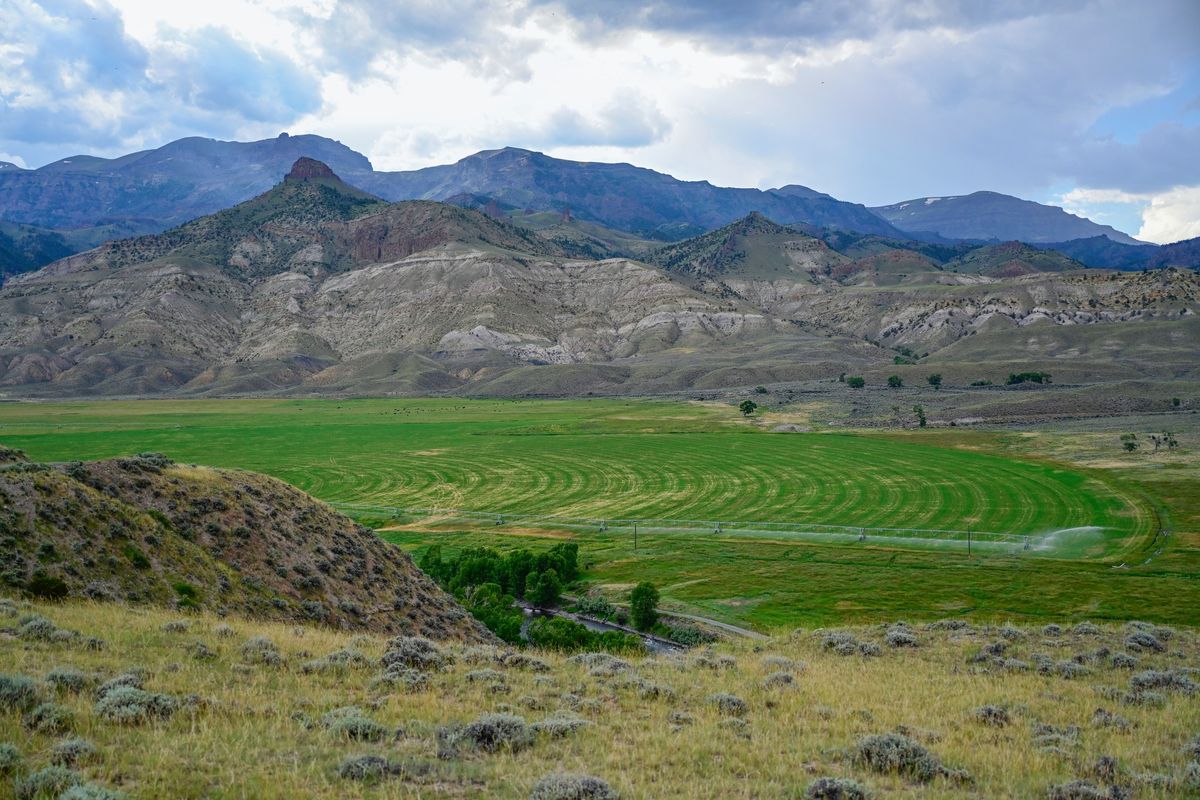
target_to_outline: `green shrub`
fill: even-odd
[[[848,387],[855,389],[859,389],[865,387],[865,379],[861,376],[848,376],[845,381]]]
[[[25,586],[26,591],[35,598],[54,601],[66,598],[69,593],[68,585],[60,578],[39,573],[33,576]]]
[[[123,554],[136,569],[150,569],[151,563],[147,556],[135,545],[131,542],[127,542],[122,549]]]
[[[630,609],[633,626],[639,630],[648,631],[653,627],[657,620],[657,605],[660,598],[658,590],[649,582],[642,582],[631,591],[630,600]]]

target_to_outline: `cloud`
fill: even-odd
[[[393,69],[397,60],[411,57],[468,64],[479,74],[498,80],[528,80],[531,76],[526,59],[539,47],[537,38],[520,30],[527,17],[523,3],[482,0],[336,0],[326,8],[297,9],[288,15],[304,32],[326,66],[356,78]]]
[[[535,5],[561,10],[591,36],[612,35],[634,30],[703,38],[720,47],[743,48],[755,42],[801,50],[852,40],[870,40],[894,33],[940,29],[975,30],[998,22],[1075,10],[1084,4],[1084,0],[1059,0],[1055,2],[1026,2],[982,3],[969,0],[862,0],[853,3],[840,0],[803,0],[794,3],[777,0],[743,0],[734,4],[723,0],[610,0],[600,3],[589,0],[534,0]]]
[[[195,111],[220,115],[235,115],[244,120],[260,122],[287,120],[316,110],[320,105],[320,86],[316,78],[279,53],[253,51],[225,32],[213,26],[190,32],[170,32],[160,53],[156,57],[151,73],[160,86],[184,106]]]
[[[81,0],[17,0],[0,11],[0,143],[10,150],[18,142],[30,153],[109,150],[139,147],[144,141],[197,134],[225,134],[253,123],[285,123],[320,106],[319,81],[280,54],[251,47],[225,31],[211,27],[193,31],[161,30],[152,49],[127,35],[121,15],[107,2],[86,3]]]
[[[1109,137],[1073,143],[1064,154],[1063,161],[1067,172],[1086,187],[1114,187],[1133,192],[1158,191],[1182,184],[1200,184],[1200,127],[1169,122],[1156,125],[1129,145]]]
[[[672,124],[652,101],[636,92],[623,91],[596,114],[586,114],[572,108],[562,107],[551,114],[539,128],[516,131],[520,141],[532,146],[588,147],[601,146],[624,148],[638,148],[661,142],[671,132]]]
[[[1190,186],[1177,186],[1163,192],[1153,193],[1138,193],[1112,189],[1096,189],[1078,188],[1065,193],[1060,198],[1064,208],[1074,213],[1096,219],[1104,216],[1103,207],[1108,206],[1127,206],[1137,210],[1142,223],[1134,238],[1162,245],[1200,236],[1200,185]]]
[[[1180,187],[1153,197],[1148,207],[1142,211],[1143,225],[1136,236],[1142,240],[1165,244],[1192,238],[1200,237],[1200,185],[1190,187]]]

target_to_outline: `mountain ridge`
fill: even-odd
[[[1072,214],[1057,206],[1051,206],[991,191],[981,190],[964,195],[916,198],[884,206],[872,207],[873,211],[900,229],[912,233],[933,233],[949,238],[964,240],[1019,240],[1031,244],[1068,241],[1101,235],[1121,244],[1134,245],[1148,245],[1116,229]]]

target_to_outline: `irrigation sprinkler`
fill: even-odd
[[[604,533],[602,532],[607,532],[608,528],[607,520],[602,520],[599,525],[599,532]]]
[[[972,550],[972,535],[970,526],[968,526],[967,531],[968,558],[970,558]]]
[[[1031,551],[1031,546],[1030,541],[1028,535],[1022,538],[1024,539],[1023,548],[1024,551]]]
[[[860,527],[859,531],[858,542],[865,542],[866,540],[865,529],[861,528]]]
[[[637,536],[638,531],[637,528],[637,523],[638,522],[634,521],[633,526],[633,549],[635,553],[638,549]]]
[[[504,525],[504,517],[501,515],[496,515],[494,525]]]
[[[714,533],[718,534],[722,533],[722,522],[718,521],[715,528]]]

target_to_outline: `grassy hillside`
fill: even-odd
[[[960,623],[796,632],[771,641],[669,657],[616,659],[450,646],[420,658],[410,644],[329,630],[89,603],[25,607],[6,601],[0,603],[0,673],[4,673],[0,720],[5,796],[33,797],[29,787],[57,773],[62,783],[81,782],[130,798],[488,797],[503,798],[782,798],[861,797],[816,792],[824,778],[852,781],[876,798],[1053,798],[1186,796],[1200,788],[1200,697],[1194,689],[1200,646],[1195,632],[1144,626],[1017,629]],[[571,793],[544,776],[561,772],[592,776],[609,787],[608,792]],[[399,664],[407,653],[419,667],[383,670],[383,659]],[[143,690],[102,686],[116,678]]]
[[[0,451],[0,549],[3,554],[1,580],[11,590],[24,590],[43,597],[68,596],[207,609],[289,621],[318,620],[341,628],[485,641],[491,637],[404,555],[380,542],[373,533],[288,485],[262,475],[177,465],[157,453],[85,464],[77,461],[56,467],[23,461],[11,450]]]

